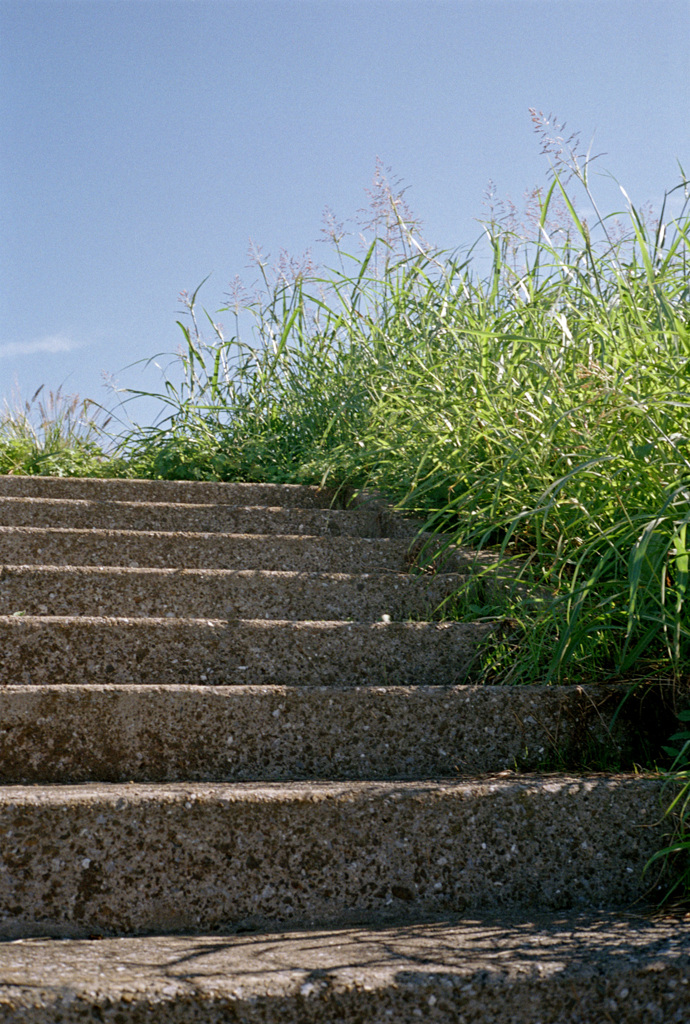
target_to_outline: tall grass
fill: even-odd
[[[644,216],[620,189],[623,210],[602,215],[591,183],[593,157],[579,153],[579,138],[564,139],[558,124],[533,112],[535,126],[551,164],[548,183],[530,194],[522,222],[514,209],[494,205],[484,225],[485,258],[478,243],[465,254],[436,252],[421,239],[403,198],[378,167],[366,246],[357,256],[343,250],[341,232],[332,231],[334,266],[327,271],[281,265],[273,270],[259,257],[262,290],[252,301],[228,303],[220,312],[234,314],[236,329],[231,338],[198,304],[198,292],[184,297],[183,344],[161,394],[168,416],[148,431],[139,430],[122,439],[122,451],[135,472],[151,476],[309,482],[378,487],[440,534],[439,542],[499,547],[506,557],[521,556],[531,582],[546,586],[552,598],[542,610],[513,608],[518,632],[510,646],[511,678],[575,679],[600,675],[681,680],[688,672],[690,629],[688,618],[690,490],[690,326],[688,182],[685,178],[667,194],[655,220]],[[254,331],[246,340],[239,321],[248,310],[254,317]],[[529,655],[515,659],[515,646]]]

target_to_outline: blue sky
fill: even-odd
[[[491,178],[500,194],[518,200],[524,190],[544,181],[547,166],[532,131],[529,107],[553,113],[605,155],[595,165],[616,175],[636,203],[655,202],[680,179],[676,159],[690,171],[690,76],[686,71],[690,37],[690,3],[683,0],[109,0],[0,0],[0,314],[0,401],[18,391],[27,399],[40,384],[114,404],[101,375],[113,375],[120,386],[157,390],[159,371],[125,367],[178,345],[178,295],[212,273],[199,298],[215,312],[236,273],[250,285],[257,275],[247,258],[250,238],[273,256],[312,249],[316,259],[328,262],[328,251],[318,241],[326,205],[345,221],[365,204],[377,157],[408,185],[407,199],[430,242],[452,250],[479,236],[483,194]],[[594,181],[607,206],[617,202],[610,180]]]

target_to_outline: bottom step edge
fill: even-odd
[[[493,1024],[580,1024],[614,1020],[619,1024],[687,1024],[690,1019],[690,914],[607,912],[509,917],[473,915],[467,919],[249,934],[177,935],[81,940],[22,939],[0,943],[0,1021],[33,1024],[67,1024],[96,1020],[108,1024],[192,1024],[324,1022],[346,1024],[430,1021]]]

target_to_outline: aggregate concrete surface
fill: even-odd
[[[245,683],[248,678],[257,683],[334,684],[432,684],[442,677],[448,684],[464,682],[478,655],[478,643],[488,638],[495,628],[489,624],[438,622],[381,622],[373,623],[320,621],[159,619],[40,616],[0,617],[0,679],[11,684],[90,683],[227,684]]]
[[[151,502],[97,501],[40,498],[0,497],[0,521],[4,526],[21,527],[52,527],[76,529],[121,529],[141,531],[219,532],[233,534],[306,534],[313,535],[410,538],[416,535],[422,523],[394,516],[378,508],[347,510],[205,504]]]
[[[232,569],[264,569],[320,572],[336,572],[409,571],[418,564],[425,564],[425,543],[407,539],[296,535],[177,532],[112,529],[82,529],[0,526],[0,563],[15,564],[74,565]],[[466,550],[454,548],[433,559],[434,566],[450,571],[463,571],[477,564],[491,564],[491,556],[480,557]]]
[[[0,476],[0,875],[0,1024],[417,1024],[690,1024],[690,915],[652,915],[644,908],[663,893],[658,867],[642,872],[671,830],[662,778],[649,773],[576,774],[577,758],[601,742],[615,743],[621,766],[635,764],[631,736],[655,750],[668,734],[669,700],[658,680],[622,704],[616,687],[467,687],[484,642],[510,642],[511,622],[447,623],[438,605],[462,583],[472,604],[487,604],[507,588],[526,601],[550,600],[549,592],[528,590],[494,555],[453,548],[428,567],[425,537],[409,538],[419,525],[392,515],[378,496],[298,486]],[[570,773],[547,774],[549,764],[571,765]]]
[[[31,476],[0,475],[0,495],[7,496],[79,500],[122,501],[205,504],[212,503],[251,506],[314,508],[344,507],[350,494],[312,486],[285,484],[224,483],[199,481],[175,481],[131,479],[66,478]],[[353,507],[373,504],[363,494]]]
[[[392,620],[448,618],[435,612],[442,602],[464,585],[477,600],[477,578],[453,573],[413,575],[400,573],[309,573],[262,570],[166,569],[78,566],[0,566],[0,615],[122,616],[143,617],[309,620],[317,613],[326,620],[380,621],[385,614]]]
[[[0,686],[0,783],[78,783],[91,781],[200,781],[322,779],[428,778],[516,769],[535,770],[549,763],[585,763],[597,743],[631,763],[636,757],[630,741],[645,742],[645,726],[660,728],[648,701],[625,700],[629,688],[621,686],[459,686],[319,687],[240,685],[231,687],[136,685],[90,685]],[[670,712],[662,736],[671,735],[675,722]],[[617,710],[616,724],[611,731],[608,725]]]
[[[183,935],[54,942],[32,939],[0,944],[0,1021],[10,1024],[81,1024],[97,1020],[105,1024],[395,1024],[418,1024],[419,1020],[475,1024],[686,1024],[690,1021],[690,916],[654,918],[641,914],[570,914],[549,917],[477,918],[394,927],[346,928],[310,932],[192,937]]]

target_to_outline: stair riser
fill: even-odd
[[[20,527],[0,527],[0,565],[73,565],[226,569],[262,569],[307,572],[337,572],[350,573],[384,571],[407,572],[425,558],[419,544],[410,545],[407,540],[334,537],[313,537],[262,535],[158,533],[110,530],[99,531]],[[465,571],[474,567],[475,559],[469,553],[453,552],[438,558],[436,565],[443,571]],[[489,559],[483,558],[476,564],[488,564]]]
[[[234,534],[269,534],[327,536],[349,536],[373,538],[391,537],[410,538],[415,536],[417,529],[414,524],[374,508],[351,511],[335,510],[249,507],[245,508],[225,505],[180,505],[159,503],[50,500],[0,497],[0,523],[4,526],[23,527],[183,532],[216,532]]]
[[[218,786],[183,784],[172,786],[31,789],[13,788],[0,793],[0,828],[4,837],[0,893],[0,934],[83,934],[99,930],[128,933],[278,925],[286,922],[322,924],[375,916],[380,919],[492,909],[527,909],[537,905],[546,910],[625,905],[644,894],[641,871],[662,840],[659,812],[660,783],[654,780],[561,777],[542,780],[497,780],[462,784],[375,783]]]
[[[624,688],[515,688],[493,687],[356,688],[250,687],[94,687],[11,687],[0,689],[0,783],[77,783],[90,781],[287,780],[292,778],[349,779],[449,777],[517,768],[535,770],[547,764],[583,764],[598,746],[620,753],[631,765],[642,741],[640,708],[628,700],[616,720],[615,737],[609,738],[606,727],[626,694]],[[646,701],[643,715],[648,723],[654,711]],[[672,731],[672,721],[668,721],[664,737]]]
[[[213,684],[263,683],[321,685],[465,683],[482,641],[489,636],[491,627],[457,623],[302,623],[272,621],[210,621],[125,619],[47,618],[6,617],[0,620],[0,684],[100,683]]]
[[[0,616],[20,612],[30,615],[116,616],[243,619],[310,619],[380,621],[384,614],[394,620],[443,618],[439,605],[461,588],[467,597],[478,600],[483,584],[471,577],[448,573],[434,575],[372,574],[275,573],[253,570],[217,570],[132,569],[85,567],[49,568],[44,567],[6,567],[0,571]]]
[[[368,977],[344,991],[334,990],[330,980],[306,971],[303,986],[311,998],[304,998],[300,986],[276,998],[262,993],[245,997],[243,990],[197,995],[185,983],[165,985],[168,995],[133,993],[122,982],[122,994],[104,998],[99,992],[72,997],[71,992],[47,996],[44,1006],[26,1009],[38,996],[28,992],[20,1010],[0,1008],[1,1024],[83,1024],[93,1019],[105,1024],[245,1024],[362,1024],[419,1024],[420,1019],[442,1024],[511,1024],[516,1020],[552,1024],[576,1024],[613,1021],[617,1024],[688,1024],[686,988],[681,988],[689,964],[686,957],[681,964],[673,962],[661,978],[638,976],[638,968],[608,970],[606,978],[562,979],[500,980],[488,991],[482,976],[460,982],[435,970],[421,971],[415,963],[404,976],[374,990]],[[619,1007],[616,997],[621,990],[626,994],[624,1006]],[[526,1014],[516,1019],[516,1005]],[[674,991],[667,986],[672,983],[678,986]],[[616,1006],[615,1019],[609,1012]]]
[[[246,506],[316,508],[345,507],[348,495],[343,491],[338,495],[332,490],[296,485],[228,483],[80,478],[60,478],[0,475],[0,496],[66,500],[124,501],[202,504],[213,503]]]

